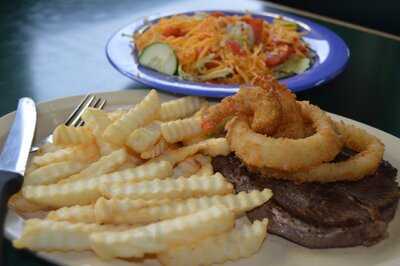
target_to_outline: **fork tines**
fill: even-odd
[[[84,121],[80,118],[85,110],[89,107],[97,108],[98,109],[102,109],[106,103],[106,100],[100,98],[90,94],[88,94],[73,111],[67,119],[64,124],[68,126],[72,126],[76,127],[84,125]]]

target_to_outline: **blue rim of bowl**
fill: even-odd
[[[295,22],[311,34],[316,34],[324,37],[324,39],[329,45],[329,53],[323,63],[315,62],[312,67],[303,73],[279,80],[283,84],[287,86],[294,92],[298,92],[319,86],[331,80],[343,71],[349,59],[350,52],[344,41],[336,34],[327,28],[304,18],[282,12],[244,12],[232,10],[199,10],[197,11],[191,11],[175,13],[161,14],[140,19],[123,27],[113,34],[108,40],[106,46],[106,55],[108,60],[114,68],[122,74],[142,84],[165,91],[178,94],[194,95],[218,98],[225,97],[234,94],[238,89],[240,85],[230,85],[206,83],[188,81],[175,76],[163,74],[151,69],[141,66],[138,62],[137,57],[134,53],[136,49],[132,44],[123,34],[134,34],[146,28],[160,19],[166,17],[182,14],[191,15],[202,12],[208,13],[217,12],[221,12],[228,15],[241,15],[250,14],[255,17],[267,20],[278,17],[281,17],[286,20]],[[115,52],[120,53],[120,51],[113,51],[112,42],[122,38],[125,38],[127,46],[125,49],[129,49],[130,62],[129,67],[120,64],[113,58]],[[128,56],[124,51],[123,56]]]

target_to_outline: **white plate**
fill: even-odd
[[[248,265],[257,266],[271,265],[278,266],[335,266],[339,265],[344,266],[350,265],[357,266],[377,265],[382,266],[400,266],[400,212],[397,212],[389,227],[389,237],[373,247],[363,247],[317,250],[307,249],[274,235],[269,235],[259,252],[250,258],[223,265],[240,266]],[[57,124],[62,123],[66,116],[79,102],[83,97],[75,96],[42,103],[38,105],[38,118],[37,139],[47,136]],[[101,261],[92,252],[45,253],[41,252],[36,255],[59,265],[111,266],[128,265],[154,266],[159,265],[155,260],[149,260],[134,262],[126,262],[121,260]],[[340,119],[363,128],[380,138],[386,146],[385,158],[395,167],[400,169],[400,142],[398,138],[379,130],[355,121],[336,115],[331,115],[336,119]],[[135,104],[147,94],[148,90],[131,90],[96,94],[107,99],[107,108],[113,108]],[[6,238],[15,239],[21,234],[22,224],[14,212],[10,211],[7,217],[5,228]],[[0,137],[4,138],[13,119],[14,114],[8,114],[0,119]],[[174,96],[164,94],[160,92],[161,100],[173,100]]]

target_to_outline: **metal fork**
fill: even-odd
[[[98,109],[103,109],[106,103],[106,100],[95,96],[90,94],[89,94],[85,96],[85,97],[75,108],[68,117],[65,121],[64,124],[67,126],[77,127],[85,125],[84,124],[84,122],[81,117],[84,112],[88,107],[92,107]],[[32,152],[36,152],[40,147],[41,146],[48,143],[52,143],[53,137],[52,133],[50,135],[35,145],[32,146],[31,151]]]

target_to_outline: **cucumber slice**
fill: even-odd
[[[173,50],[170,45],[163,43],[153,43],[144,48],[144,49],[139,56],[139,63],[144,66],[148,67],[157,71],[165,74],[172,75],[176,73],[178,68],[178,60]]]

